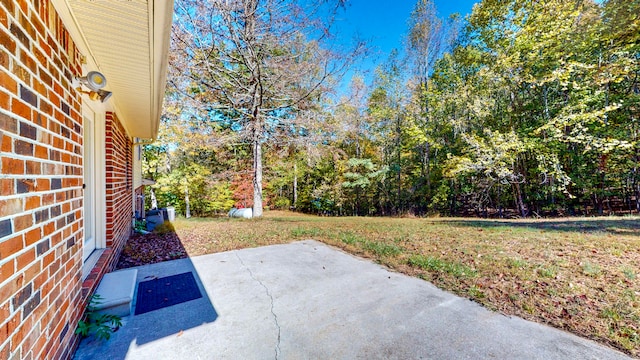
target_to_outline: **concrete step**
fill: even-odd
[[[94,306],[99,313],[105,313],[115,315],[122,317],[127,316],[132,312],[132,308],[137,276],[137,269],[127,269],[108,273],[104,275],[95,293],[100,296],[100,304]]]

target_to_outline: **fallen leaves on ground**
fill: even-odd
[[[125,245],[118,261],[116,268],[120,269],[156,263],[171,260],[183,258],[188,258],[187,253],[176,233],[171,231],[161,233],[153,232],[146,234],[135,234],[131,236]]]

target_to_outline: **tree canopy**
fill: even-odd
[[[336,48],[331,25],[343,2],[299,2],[291,0],[177,0],[166,110],[159,144],[146,147],[147,176],[159,180],[155,190],[161,200],[184,209],[185,190],[197,215],[207,215],[232,206],[252,206],[257,216],[265,206],[336,215],[364,215],[427,214],[497,216],[533,216],[640,212],[640,2],[619,0],[480,1],[465,19],[455,15],[445,20],[439,17],[431,0],[418,0],[408,19],[406,46],[381,63],[372,78],[355,74],[347,91],[337,95],[340,77],[362,53],[358,43],[349,52]]]

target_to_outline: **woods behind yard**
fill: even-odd
[[[480,1],[468,17],[439,18],[432,1],[418,0],[412,13],[407,15],[407,35],[400,50],[378,65],[374,74],[357,75],[356,60],[369,55],[365,42],[345,43],[346,34],[333,33],[332,20],[343,11],[340,2],[304,2],[267,0],[198,2],[177,0],[165,112],[158,141],[144,150],[146,177],[158,182],[153,188],[162,206],[171,205],[200,217],[226,211],[233,205],[258,209],[266,207],[335,215],[366,215],[427,214],[510,217],[639,213],[640,205],[640,2],[623,0]],[[349,88],[338,85],[352,75]]]

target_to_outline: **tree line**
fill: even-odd
[[[153,189],[160,202],[203,216],[226,211],[232,206],[251,207],[258,216],[263,206],[331,215],[380,215],[425,214],[519,217],[640,212],[640,18],[640,1],[620,0],[481,1],[465,19],[457,15],[440,19],[431,0],[418,0],[409,16],[404,48],[392,53],[371,76],[353,75],[348,91],[337,94],[340,80],[358,58],[368,54],[360,40],[344,46],[332,32],[333,21],[347,3],[326,1],[303,5],[291,0],[247,0],[202,2],[177,0],[170,61],[169,84],[159,141],[145,148],[145,176],[157,181]]]

